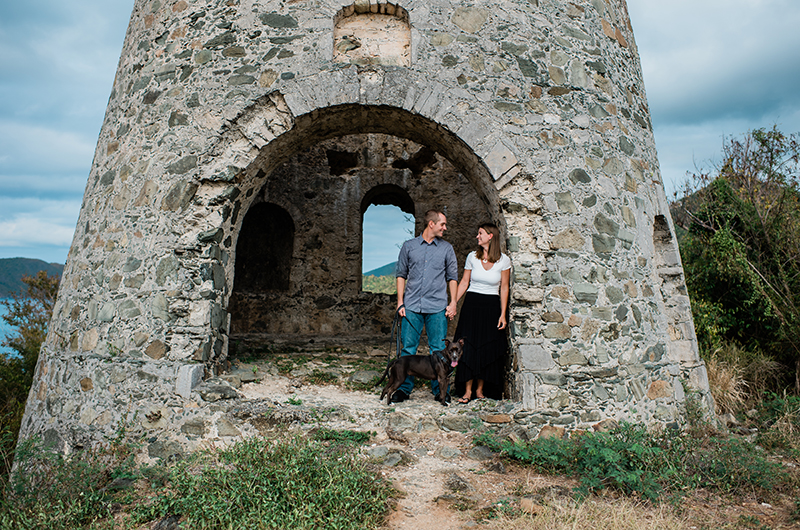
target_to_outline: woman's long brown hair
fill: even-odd
[[[483,229],[487,234],[493,235],[489,242],[487,261],[495,264],[501,258],[500,241],[500,235],[498,227],[492,223],[485,223],[479,226],[479,229]],[[484,259],[484,250],[479,244],[476,253],[476,259]]]

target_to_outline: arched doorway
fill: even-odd
[[[229,307],[231,315],[231,342],[234,346],[246,344],[248,351],[267,348],[272,343],[324,346],[342,346],[371,340],[373,344],[387,340],[396,306],[396,294],[362,291],[363,214],[371,204],[392,204],[414,217],[417,225],[409,238],[421,231],[420,217],[430,208],[442,209],[448,216],[449,229],[446,237],[454,246],[461,262],[474,245],[474,235],[478,224],[492,218],[489,208],[465,175],[435,149],[409,139],[387,134],[373,133],[345,135],[323,140],[298,152],[268,173],[269,165],[256,162],[247,171],[253,175],[252,195],[238,238],[250,238],[248,224],[251,213],[258,205],[276,202],[294,212],[294,251],[289,268],[292,277],[287,290],[265,293],[243,292],[236,277]],[[253,249],[258,252],[257,245],[237,243],[235,273],[240,274],[239,261],[251,262]]]

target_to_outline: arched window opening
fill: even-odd
[[[251,207],[244,219],[237,244],[234,283],[234,291],[256,293],[271,291],[284,291],[289,289],[294,240],[294,223],[288,212],[275,204],[261,203]]]
[[[362,291],[368,292],[396,294],[395,266],[399,250],[404,241],[414,237],[414,229],[415,223],[413,214],[405,212],[399,207],[391,204],[371,204],[363,214],[362,251]]]

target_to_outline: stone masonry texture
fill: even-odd
[[[294,339],[335,343],[350,337],[386,336],[394,309],[394,297],[361,292],[361,224],[369,204],[393,204],[418,218],[430,207],[444,208],[461,266],[480,222],[497,222],[513,264],[510,312],[508,393],[543,424],[574,431],[604,420],[679,423],[690,397],[713,411],[705,367],[699,356],[677,243],[661,179],[639,59],[625,0],[521,0],[376,2],[239,0],[136,0],[50,328],[40,356],[23,423],[22,436],[41,435],[65,451],[94,443],[127,424],[163,450],[189,438],[221,436],[213,425],[221,403],[236,396],[214,378],[225,375],[238,344]],[[193,411],[191,425],[182,423],[188,407]],[[224,433],[240,432],[229,420]]]

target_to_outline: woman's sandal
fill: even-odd
[[[462,397],[458,399],[458,403],[462,404],[466,404],[470,402],[471,400],[470,398]]]

